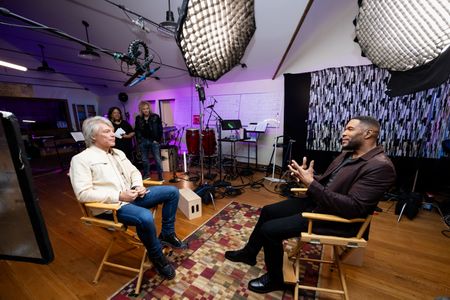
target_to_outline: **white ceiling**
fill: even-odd
[[[89,31],[90,42],[102,48],[126,53],[129,43],[136,39],[143,40],[154,52],[155,60],[162,63],[161,69],[155,74],[160,80],[150,78],[133,87],[124,87],[123,84],[129,77],[121,71],[121,63],[116,61],[110,56],[102,53],[100,61],[87,61],[76,56],[80,50],[85,49],[82,45],[42,31],[16,27],[0,24],[0,59],[23,65],[31,69],[26,73],[0,67],[0,82],[15,82],[74,88],[86,88],[99,95],[113,95],[119,91],[138,92],[168,89],[191,85],[192,81],[187,71],[182,57],[174,38],[164,36],[151,24],[146,25],[152,32],[146,33],[131,22],[122,10],[103,0],[0,0],[0,6],[18,15],[57,29],[79,39],[85,40],[85,29],[80,21],[85,20],[90,24]],[[273,77],[305,8],[307,0],[283,0],[273,1],[255,0],[256,31],[241,62],[247,65],[245,69],[238,66],[218,80],[219,83],[264,79],[269,79]],[[157,23],[164,21],[168,4],[168,0],[111,0]],[[42,73],[35,70],[41,65],[41,56],[38,44],[44,45],[46,59],[49,65],[58,72],[54,74]],[[177,8],[181,6],[182,0],[171,0],[171,8],[177,20],[178,16]],[[26,25],[16,19],[0,16],[0,22]],[[134,74],[134,67],[128,71]],[[124,71],[127,65],[123,64]]]

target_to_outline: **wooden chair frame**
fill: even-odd
[[[299,241],[296,246],[289,254],[284,254],[283,268],[284,278],[286,283],[295,285],[294,295],[294,299],[298,299],[298,289],[312,290],[320,292],[325,292],[343,295],[344,299],[349,299],[348,295],[348,291],[341,261],[344,257],[343,256],[348,255],[349,251],[340,252],[340,247],[345,247],[353,249],[367,246],[367,242],[362,236],[369,225],[373,215],[369,215],[367,218],[347,219],[332,215],[312,213],[302,213],[303,217],[308,219],[308,232],[302,232]],[[331,289],[302,285],[299,280],[300,272],[300,261],[306,261],[318,263],[325,263],[335,265],[338,271],[342,289]],[[362,224],[356,236],[348,238],[336,236],[322,235],[312,233],[313,225],[314,220],[344,223],[353,223],[358,222]],[[300,254],[302,247],[305,243],[329,245],[333,247],[332,260],[301,258]],[[294,264],[288,259],[295,256]]]
[[[291,250],[289,254],[285,252],[283,262],[283,270],[284,280],[287,284],[291,284],[295,285],[294,295],[294,299],[298,300],[298,290],[300,289],[339,294],[347,300],[349,299],[345,276],[342,267],[342,260],[352,251],[347,251],[353,249],[367,247],[367,242],[363,237],[372,219],[372,214],[364,218],[346,219],[334,215],[313,213],[303,212],[302,216],[308,219],[308,228],[307,232],[302,232],[298,242],[295,248]],[[317,263],[325,263],[334,265],[337,268],[341,285],[341,289],[331,289],[302,285],[299,278],[300,274],[300,261],[307,261]],[[360,228],[356,236],[347,238],[337,236],[313,234],[313,221],[325,221],[343,223],[362,223]],[[299,257],[304,243],[327,245],[331,246],[333,250],[332,255],[332,259],[328,260],[322,259],[312,259]],[[307,189],[300,188],[298,189],[291,189],[291,191],[300,192],[305,192]]]
[[[120,207],[119,203],[110,204],[95,202],[78,202],[82,211],[83,217],[82,215],[81,220],[84,224],[98,226],[113,232],[112,233],[111,239],[94,278],[93,283],[97,284],[100,276],[105,266],[108,266],[119,269],[138,273],[138,279],[135,290],[135,295],[139,294],[145,268],[149,268],[151,266],[147,255],[147,251],[137,236],[135,232],[131,230],[124,224],[119,222],[117,218],[117,211]],[[125,237],[127,242],[136,247],[143,247],[144,249],[139,267],[133,267],[113,262],[110,259],[111,250],[120,236]],[[98,218],[93,215],[92,214],[90,209],[102,209],[111,211],[114,220],[107,220]],[[144,185],[160,185],[163,183],[147,180],[144,181]],[[151,210],[154,218],[155,218],[157,210],[157,205],[149,210]]]

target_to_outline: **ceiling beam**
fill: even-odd
[[[82,65],[82,66],[94,68],[106,70],[123,73],[126,74],[126,72],[122,70],[114,69],[111,68],[94,65],[84,63],[77,61],[72,61],[65,59],[58,58],[46,56],[46,60],[51,60],[58,61],[71,64]],[[42,56],[38,54],[11,49],[0,47],[0,50],[8,52],[16,53],[22,55],[27,55],[32,57],[37,58],[40,60],[42,59]],[[187,69],[182,68],[162,63],[162,62],[153,61],[152,63],[158,65],[181,71],[188,73]]]
[[[66,86],[50,85],[46,84],[30,83],[21,82],[7,81],[0,80],[0,83],[13,84],[25,84],[35,86],[51,87],[64,88],[71,89],[84,90],[89,91],[89,89],[85,87],[76,87]]]
[[[306,6],[302,16],[299,22],[293,35],[292,36],[287,48],[286,49],[280,62],[272,78],[273,81],[275,79],[289,52],[292,46],[293,42],[294,42],[301,27],[314,1],[315,0],[309,0]]]
[[[106,88],[109,87],[105,84],[101,84],[88,82],[76,82],[68,80],[56,79],[49,78],[35,77],[18,75],[6,74],[0,74],[0,77],[3,76],[28,79],[35,80],[54,82],[73,83],[81,85],[88,85],[102,87]]]

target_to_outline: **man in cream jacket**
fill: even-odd
[[[114,148],[115,142],[114,130],[110,121],[105,118],[97,116],[86,119],[83,124],[83,132],[87,149],[72,158],[70,170],[70,178],[74,192],[79,202],[120,203],[121,207],[117,212],[118,220],[127,225],[136,226],[137,234],[148,251],[148,255],[159,273],[168,280],[175,277],[175,270],[162,252],[162,244],[166,244],[176,248],[186,248],[186,244],[179,240],[175,233],[175,218],[179,197],[178,189],[172,186],[158,186],[146,189],[143,185],[141,173],[127,158],[123,152]],[[162,203],[162,228],[158,239],[152,213],[149,208]],[[112,215],[102,210],[91,211],[98,217],[112,220]]]

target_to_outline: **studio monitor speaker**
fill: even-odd
[[[128,95],[124,92],[120,92],[122,93],[119,93],[118,97],[121,102],[126,103],[128,100]]]

